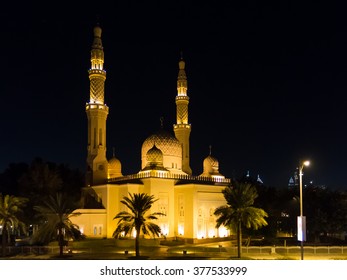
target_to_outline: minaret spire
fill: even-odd
[[[185,62],[181,51],[181,56],[179,62],[179,69],[177,81],[177,86],[176,107],[176,123],[174,126],[175,137],[179,140],[182,146],[182,171],[183,171],[190,175],[193,173],[190,167],[190,160],[189,141],[191,129],[191,126],[188,122],[188,110],[189,98],[187,94],[187,88],[188,90],[187,82],[187,78],[185,70]]]
[[[106,72],[104,69],[104,52],[101,38],[102,30],[100,26],[96,25],[93,30],[93,41],[91,49],[91,55],[90,59],[91,63],[91,67],[88,72],[89,73],[90,87],[90,98],[89,103],[86,104],[86,111],[88,119],[88,144],[87,149],[88,153],[87,158],[87,163],[88,167],[87,172],[87,185],[102,184],[107,178],[107,169],[106,146],[106,121],[109,110],[104,101],[104,88],[106,77]]]
[[[90,88],[90,103],[94,103],[103,104],[104,102],[104,85],[106,78],[106,73],[103,68],[104,60],[104,54],[101,37],[102,31],[99,25],[94,27],[94,36],[91,53],[91,69],[89,70]]]
[[[183,54],[181,50],[181,57],[179,63],[179,70],[177,84],[178,95],[181,96],[187,96],[187,78],[185,70],[185,62],[183,59]],[[189,98],[188,99],[189,101]]]

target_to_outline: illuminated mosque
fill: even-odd
[[[189,242],[194,242],[199,239],[225,237],[229,235],[229,231],[225,227],[216,228],[216,218],[213,213],[216,207],[227,204],[221,191],[230,183],[230,179],[224,177],[219,171],[219,161],[210,154],[203,161],[203,172],[199,175],[193,175],[190,165],[190,141],[191,125],[188,121],[188,113],[189,97],[187,93],[187,79],[185,69],[185,62],[182,57],[178,63],[177,94],[175,98],[176,110],[176,122],[173,126],[173,133],[164,130],[163,127],[143,141],[141,152],[141,169],[135,174],[123,175],[122,170],[122,163],[114,156],[110,159],[106,158],[106,123],[110,108],[104,103],[106,72],[104,68],[104,54],[101,37],[102,29],[97,25],[94,29],[94,37],[91,50],[91,67],[89,71],[90,89],[90,99],[86,106],[86,111],[88,122],[87,169],[86,179],[87,185],[83,191],[93,195],[102,207],[91,207],[83,206],[77,210],[81,215],[71,218],[72,222],[78,225],[82,233],[91,238],[111,238],[118,222],[113,218],[121,211],[127,211],[126,206],[120,202],[123,198],[131,193],[146,193],[153,196],[157,200],[147,214],[154,212],[161,212],[165,214],[156,220],[161,229],[164,238],[183,238]]]

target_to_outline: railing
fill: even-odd
[[[183,254],[202,254],[217,255],[221,253],[225,253],[231,255],[236,255],[238,248],[235,246],[229,247],[225,247],[217,245],[213,247],[193,246],[182,246],[179,248],[168,248],[168,254],[176,254],[174,255]],[[255,255],[257,254],[261,255],[266,254],[266,255],[277,254],[285,256],[286,255],[296,255],[300,256],[301,249],[300,246],[242,246],[242,253],[245,254]],[[347,246],[304,246],[304,253],[308,255],[344,255],[344,257],[347,257]]]
[[[259,254],[270,253],[275,253],[284,255],[293,254],[300,254],[301,250],[301,246],[243,246],[242,248],[242,252],[252,254],[252,253]],[[347,254],[347,246],[304,246],[304,253],[307,254]],[[229,249],[237,250],[236,246]]]
[[[178,257],[186,255],[207,257],[212,258],[228,258],[231,256],[236,256],[238,248],[236,246],[228,247],[219,245],[211,246],[205,246],[181,245],[176,247],[152,246],[141,246],[141,252],[145,255],[149,255],[153,258],[168,257]],[[69,253],[73,255],[87,256],[92,259],[104,258],[102,256],[112,256],[121,258],[135,253],[133,248],[126,248],[114,246],[98,247],[72,248],[74,247],[64,247],[64,254]],[[242,246],[242,255],[248,254],[250,257],[258,255],[273,255],[278,257],[300,256],[300,246]],[[5,248],[7,257],[24,256],[59,255],[59,246],[9,246]],[[305,256],[331,256],[335,255],[339,257],[347,258],[347,246],[304,246],[304,250]]]
[[[58,254],[61,247],[57,246],[6,246],[6,251],[8,255],[16,255],[21,254],[26,255],[24,254],[31,255],[39,255],[54,254]],[[67,249],[65,246],[64,250],[66,251]]]
[[[138,179],[150,178],[151,177],[168,179],[172,179],[186,181],[191,181],[208,182],[213,183],[228,184],[230,183],[230,179],[224,178],[219,178],[200,176],[195,176],[180,174],[173,174],[165,173],[158,171],[159,172],[149,173],[144,173],[128,175],[120,177],[114,178],[110,178],[108,181],[109,183],[123,181]]]

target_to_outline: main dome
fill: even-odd
[[[182,161],[182,148],[180,143],[177,138],[167,131],[162,129],[157,132],[151,135],[143,142],[142,147],[141,153],[142,163],[142,168],[146,167],[147,161],[147,152],[155,145],[159,149],[160,149],[163,155],[163,162],[165,168],[171,168],[180,169]]]
[[[146,156],[148,150],[152,148],[154,145],[159,149],[162,151],[164,157],[165,156],[169,155],[170,156],[182,157],[182,150],[181,145],[177,138],[172,135],[167,131],[163,130],[161,130],[154,134],[153,134],[146,139],[143,143],[142,148],[142,156]]]

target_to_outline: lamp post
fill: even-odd
[[[301,255],[301,260],[305,259],[304,258],[304,251],[303,242],[305,241],[306,233],[306,221],[303,215],[303,189],[302,182],[303,170],[304,166],[308,166],[310,165],[310,161],[303,161],[305,162],[301,162],[299,168],[299,178],[300,198],[300,218],[298,221],[298,238],[300,238],[301,243],[300,247]],[[299,226],[300,224],[300,228]]]

